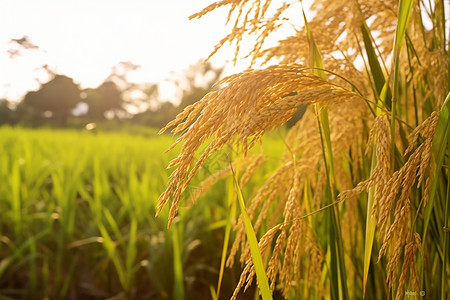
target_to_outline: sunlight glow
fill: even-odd
[[[217,43],[230,32],[232,23],[224,27],[227,16],[227,8],[204,16],[199,20],[188,20],[189,16],[209,5],[213,1],[205,0],[194,0],[190,1],[174,0],[169,2],[132,0],[62,1],[51,0],[33,1],[17,1],[7,0],[0,3],[0,47],[0,97],[17,102],[30,90],[38,90],[40,83],[48,82],[49,76],[47,70],[72,77],[82,88],[97,87],[110,75],[114,66],[121,62],[130,62],[141,67],[129,74],[127,81],[139,83],[149,82],[160,83],[172,79],[211,53]],[[244,59],[238,61],[237,66],[230,63],[234,55],[234,49],[226,44],[211,60],[214,66],[219,67],[227,64],[224,74],[229,75],[246,69],[249,65],[249,61]],[[162,99],[176,101],[176,93],[172,84],[162,83],[160,88]],[[295,30],[302,22],[298,12],[298,16],[287,16],[293,22],[281,31],[282,36],[293,34]],[[38,47],[24,49],[11,40],[19,39],[28,36],[30,42]],[[254,42],[244,40],[241,47],[244,51],[241,58]],[[279,35],[268,38],[268,44],[275,45]],[[293,11],[300,12],[300,7]]]
[[[225,20],[224,16],[207,17],[199,21],[189,21],[188,16],[206,6],[209,1],[185,1],[179,0],[167,2],[155,1],[79,1],[75,2],[45,0],[41,1],[3,1],[0,5],[0,46],[0,65],[2,69],[0,77],[0,97],[6,97],[16,100],[22,97],[26,90],[39,88],[38,80],[46,82],[37,70],[46,63],[53,71],[70,76],[83,87],[94,87],[99,85],[111,72],[113,66],[122,61],[128,61],[142,66],[133,76],[136,82],[156,82],[166,79],[171,70],[180,70],[208,55],[219,38],[225,34],[225,29],[219,20]],[[28,36],[31,42],[40,49],[21,50],[21,55],[11,58],[8,53],[8,49],[12,48],[11,39],[19,39],[24,36]]]

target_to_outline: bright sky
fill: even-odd
[[[170,77],[171,71],[180,71],[208,56],[217,42],[229,32],[229,28],[224,27],[228,9],[222,9],[205,16],[201,19],[189,21],[188,16],[198,11],[215,1],[207,0],[173,0],[167,1],[145,0],[80,0],[76,1],[50,0],[0,0],[0,97],[15,100],[21,99],[27,90],[39,88],[36,78],[46,82],[45,72],[40,67],[47,64],[57,72],[71,77],[83,87],[96,87],[110,74],[113,66],[122,61],[129,61],[143,67],[133,75],[133,80],[140,82],[160,82]],[[11,39],[19,39],[26,35],[40,50],[25,50],[22,55],[11,59],[7,51],[12,48]],[[223,65],[226,59],[232,59],[232,52],[225,50],[211,60],[217,66]]]

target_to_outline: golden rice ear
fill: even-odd
[[[195,189],[195,191],[191,195],[188,200],[189,203],[193,203],[195,202],[208,191],[209,191],[214,184],[222,179],[227,177],[232,174],[232,168],[235,169],[237,163],[233,162],[227,165],[213,174],[204,179]],[[239,186],[243,188],[250,179],[253,173],[259,168],[266,158],[264,154],[260,154],[258,155],[253,155],[245,157],[241,163],[241,167],[243,170]]]
[[[253,66],[262,51],[263,46],[268,36],[274,32],[276,32],[281,25],[281,21],[285,20],[283,13],[293,4],[289,1],[280,2],[269,0],[265,1],[245,0],[222,0],[214,3],[206,7],[201,11],[190,16],[189,19],[200,18],[206,14],[222,6],[231,5],[226,22],[227,25],[231,20],[233,16],[234,23],[230,33],[224,38],[217,43],[212,52],[206,60],[209,60],[212,56],[216,54],[218,50],[228,42],[234,44],[235,54],[234,52],[233,62],[236,63],[240,52],[241,41],[245,38],[254,37],[254,44],[253,49],[243,55],[251,58],[251,66]],[[278,6],[271,16],[266,16],[270,5],[273,8]],[[275,5],[271,5],[273,1]]]
[[[206,14],[220,7],[227,5],[232,4],[232,8],[230,12],[230,15],[236,6],[236,1],[234,0],[221,0],[223,1],[218,1],[213,3],[201,10],[201,11],[190,16],[189,17],[190,20],[196,18],[200,18]]]
[[[336,164],[336,190],[340,192],[338,203],[357,198],[363,192],[369,190],[371,206],[367,218],[377,223],[377,236],[381,242],[380,258],[386,256],[387,264],[388,293],[396,293],[396,298],[403,297],[408,271],[413,288],[418,290],[418,280],[415,259],[420,243],[415,226],[420,226],[422,215],[420,210],[436,192],[437,184],[428,178],[433,135],[438,117],[436,113],[419,125],[432,109],[440,108],[449,88],[449,59],[445,44],[445,29],[446,10],[439,1],[434,9],[425,7],[418,2],[386,0],[362,1],[339,1],[315,0],[311,9],[317,13],[308,23],[314,31],[314,42],[319,49],[329,81],[341,87],[351,86],[367,99],[372,99],[377,117],[372,127],[371,119],[362,126],[353,126],[348,119],[355,115],[362,117],[363,113],[355,113],[356,105],[346,107],[340,103],[342,93],[305,76],[304,69],[286,69],[294,63],[307,63],[309,59],[309,39],[301,28],[274,47],[268,48],[261,47],[267,37],[278,29],[285,10],[297,4],[291,1],[223,0],[213,4],[190,18],[198,18],[219,7],[230,5],[227,23],[231,22],[232,31],[214,47],[213,56],[227,41],[235,48],[234,63],[241,52],[241,43],[244,36],[254,38],[254,46],[246,56],[254,65],[257,59],[263,65],[273,61],[279,62],[280,66],[231,76],[218,83],[225,86],[220,92],[212,94],[198,106],[197,115],[189,114],[188,121],[178,125],[176,130],[187,133],[193,124],[204,124],[197,129],[202,135],[192,133],[178,139],[189,149],[196,149],[188,135],[204,140],[214,139],[203,158],[220,149],[226,143],[241,144],[246,151],[267,131],[286,121],[300,104],[316,103],[312,99],[334,106],[328,97],[336,97],[341,109],[339,114],[329,114],[332,146],[329,151]],[[294,215],[298,215],[302,209],[317,210],[322,207],[327,173],[320,158],[322,154],[315,119],[306,116],[289,133],[280,166],[251,199],[247,213],[254,222],[255,231],[278,224],[284,217],[291,227],[282,225],[280,236],[263,236],[264,242],[274,241],[273,256],[269,260],[268,273],[273,291],[275,278],[279,277],[281,291],[287,298],[291,282],[299,283],[299,266],[302,255],[294,241],[304,241],[303,230],[295,229],[292,211],[286,212],[295,177],[299,184],[310,189],[305,207],[299,204]],[[235,225],[236,237],[227,264],[232,264],[239,249],[242,253],[240,259],[246,266],[234,295],[243,287],[248,287],[254,274],[241,220]],[[174,190],[166,192],[177,204],[178,187],[185,187],[202,160],[190,160],[189,156],[180,156],[171,164],[178,167],[173,177],[182,176],[168,185]],[[389,70],[397,24],[408,25],[405,44],[401,51],[394,50],[395,62],[402,62]],[[370,126],[369,148],[374,157],[370,167],[362,152]],[[422,16],[425,11],[436,26],[431,30],[425,29]],[[228,117],[208,124],[200,118],[204,115],[213,118],[226,113]],[[403,133],[409,125],[415,127],[406,146]],[[412,223],[413,200],[423,197]],[[362,204],[355,201],[342,207],[344,218],[347,211]],[[364,277],[368,275],[371,256],[364,256]],[[396,78],[399,73],[405,80],[394,84],[386,82],[386,78]],[[388,90],[392,87],[397,105],[388,105],[390,98]],[[428,224],[433,207],[428,205],[424,224]],[[392,156],[407,147],[404,160]],[[366,243],[365,253],[372,253],[372,243]],[[347,228],[358,227],[356,222],[346,222]],[[246,127],[237,126],[236,120],[245,120]],[[183,173],[181,163],[189,161],[185,166],[190,172]],[[216,126],[215,130],[207,133],[201,129]],[[283,244],[286,263],[281,264]],[[213,104],[214,99],[222,99],[222,104]],[[233,102],[233,111],[224,107]],[[376,230],[374,226],[370,235],[372,241]],[[402,42],[404,38],[396,38],[396,45]],[[344,228],[342,239],[349,237]],[[312,87],[302,90],[302,84]],[[360,234],[354,230],[352,237]],[[349,99],[358,98],[348,94]],[[340,129],[333,131],[333,125]],[[305,251],[305,244],[299,249]]]
[[[413,131],[410,141],[414,144],[419,131],[422,133],[425,140],[415,149],[406,162],[398,171],[394,172],[387,182],[384,188],[380,188],[380,194],[377,196],[378,200],[378,215],[379,239],[383,241],[378,257],[378,261],[387,254],[387,282],[390,288],[394,288],[397,281],[399,265],[403,264],[402,271],[398,282],[396,299],[400,299],[404,293],[406,281],[406,275],[409,269],[412,277],[416,281],[415,256],[417,248],[417,244],[420,244],[420,236],[414,233],[414,228],[411,228],[410,201],[411,190],[416,182],[418,187],[422,182],[423,175],[427,172],[430,162],[431,145],[439,116],[437,112],[433,114]],[[396,205],[393,214],[393,218],[391,218],[393,205],[396,201]],[[401,260],[402,253],[404,256],[403,263]],[[410,144],[409,149],[413,149]]]
[[[412,286],[415,291],[419,291],[419,280],[417,272],[416,254],[418,249],[420,249],[421,245],[421,241],[420,237],[417,232],[413,234],[415,235],[410,235],[410,239],[404,248],[404,254],[398,286],[396,295],[395,300],[399,300],[404,298],[405,293],[405,289],[407,285],[407,276],[409,272],[410,278],[412,282]]]
[[[290,119],[300,105],[319,103],[336,103],[348,101],[352,99],[361,99],[358,95],[328,82],[310,73],[300,64],[273,66],[262,70],[251,70],[224,78],[217,84],[224,84],[223,88],[209,93],[198,103],[188,108],[167,126],[177,126],[176,131],[185,131],[170,148],[179,143],[183,142],[179,155],[171,162],[170,166],[177,166],[170,178],[166,191],[160,196],[157,213],[159,213],[166,203],[173,197],[169,220],[169,225],[177,211],[181,195],[197,171],[204,163],[208,157],[231,142],[243,146],[243,151],[247,152],[264,133],[278,127]],[[207,139],[213,139],[196,162],[194,158],[196,152]],[[285,97],[292,92],[293,96]],[[249,138],[251,142],[247,144]]]

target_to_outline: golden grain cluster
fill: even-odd
[[[264,155],[247,156],[247,151],[257,143],[265,133],[280,126],[290,119],[300,106],[308,106],[305,114],[290,130],[284,142],[286,147],[278,167],[248,200],[247,213],[253,223],[253,229],[260,234],[259,249],[266,261],[265,269],[271,292],[278,288],[287,299],[293,289],[300,290],[303,298],[324,296],[328,287],[348,296],[346,288],[333,288],[333,278],[324,284],[324,277],[335,271],[335,257],[328,257],[330,249],[345,241],[344,254],[337,258],[338,268],[345,264],[354,278],[361,277],[359,254],[373,250],[361,248],[361,240],[370,239],[370,234],[364,233],[361,214],[368,204],[367,193],[374,195],[365,218],[375,220],[378,243],[374,250],[378,252],[378,264],[372,274],[383,274],[384,295],[395,294],[395,299],[402,299],[407,287],[417,292],[422,285],[419,278],[418,254],[424,245],[417,224],[423,221],[422,210],[429,202],[432,145],[442,106],[449,89],[449,69],[448,41],[435,33],[445,27],[445,20],[437,20],[433,30],[425,29],[422,11],[426,5],[419,1],[411,4],[411,17],[406,33],[406,46],[399,50],[399,58],[393,56],[397,26],[406,4],[399,5],[397,1],[335,1],[315,0],[311,8],[315,16],[310,20],[304,15],[312,34],[306,32],[305,27],[296,27],[295,34],[279,41],[277,45],[265,46],[266,39],[285,23],[290,24],[284,13],[295,8],[302,14],[302,1],[226,0],[216,2],[190,18],[198,18],[225,5],[230,7],[226,23],[231,23],[231,32],[217,44],[210,58],[227,42],[235,44],[234,62],[240,57],[242,41],[253,38],[254,48],[243,56],[251,57],[251,65],[264,66],[227,77],[216,83],[217,89],[186,109],[160,132],[175,126],[172,132],[181,134],[174,145],[182,143],[179,155],[168,167],[177,167],[170,177],[167,189],[159,198],[158,212],[171,200],[169,226],[176,214],[182,193],[190,181],[209,156],[228,145],[239,146],[243,152],[241,186],[245,185],[257,168],[265,162]],[[238,258],[244,268],[232,298],[236,298],[239,292],[248,289],[256,275],[242,216],[234,222],[235,237],[226,263],[231,267]],[[326,210],[333,210],[338,219],[336,224],[327,224],[336,230],[336,241],[325,241],[318,233],[325,234],[320,220],[312,217]],[[230,162],[229,166],[206,179],[200,186],[200,192],[190,199],[195,200],[220,179],[232,174],[237,165]],[[326,70],[321,77],[315,75],[317,65],[311,65],[312,59],[319,59]],[[339,283],[355,290],[366,283],[359,280]],[[403,76],[395,87],[391,75],[394,69]],[[203,143],[209,143],[197,161],[194,156]],[[408,63],[394,64],[394,58]],[[392,91],[399,97],[392,99]],[[320,51],[318,58],[313,48]],[[266,66],[275,60],[278,64]]]
[[[209,156],[229,143],[243,145],[244,154],[258,141],[264,133],[281,125],[291,118],[299,106],[317,103],[336,103],[349,101],[360,96],[326,81],[311,73],[301,65],[292,64],[272,66],[262,70],[250,70],[224,78],[215,85],[224,87],[218,90],[210,92],[202,99],[196,103],[189,106],[164,128],[159,132],[161,133],[171,127],[176,126],[172,133],[183,132],[170,149],[183,142],[179,156],[170,162],[169,167],[177,166],[176,170],[172,173],[166,190],[159,199],[158,212],[162,209],[169,199],[173,196],[173,200],[170,212],[169,226],[175,216],[182,193],[195,174]],[[208,145],[197,161],[194,161],[195,153],[203,143],[209,141]]]

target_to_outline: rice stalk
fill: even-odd
[[[450,215],[450,182],[448,182],[447,185],[446,198],[444,216],[444,225],[443,229],[445,233],[450,233],[449,213]],[[441,281],[441,299],[444,299],[448,289],[448,278],[445,268],[442,268]],[[446,266],[447,264],[449,254],[448,253],[450,249],[449,243],[449,239],[448,234],[444,234],[443,244],[442,247],[444,256],[443,259],[443,266]],[[448,180],[450,181],[450,177]],[[447,146],[448,148],[448,143]]]
[[[298,106],[317,103],[336,103],[348,101],[359,97],[358,95],[326,81],[315,75],[308,73],[301,65],[290,65],[269,67],[263,70],[251,70],[227,77],[218,82],[216,86],[224,84],[223,88],[209,93],[200,101],[188,107],[164,128],[159,132],[161,133],[171,127],[176,126],[171,133],[184,132],[168,150],[172,149],[180,142],[184,142],[177,158],[170,162],[168,167],[176,166],[176,170],[171,174],[167,189],[159,198],[157,211],[157,215],[173,195],[169,219],[169,227],[175,215],[180,201],[181,195],[198,170],[209,156],[230,142],[236,145],[243,145],[244,154],[258,142],[265,132],[278,127],[292,117]],[[213,138],[197,161],[194,161],[194,154],[201,144],[211,138]],[[286,96],[288,92],[296,93],[291,96]]]
[[[331,219],[330,238],[330,248],[332,257],[331,262],[331,279],[335,286],[331,285],[332,293],[334,290],[334,296],[348,298],[348,293],[345,266],[345,262],[342,241],[342,237],[339,214],[339,210],[335,205],[329,215]],[[332,203],[336,202],[336,182],[334,164],[333,153],[330,134],[328,111],[327,107],[323,105],[315,104],[315,108],[318,119],[319,130],[321,139],[322,150],[325,164],[328,181],[327,191],[329,192],[329,198]],[[317,68],[323,69],[323,63],[321,55],[309,26],[304,10],[302,9],[306,32],[309,41],[310,55],[310,65]],[[315,73],[322,78],[326,78],[324,72],[320,70],[315,70]]]
[[[427,229],[431,215],[431,211],[433,207],[433,202],[435,198],[437,190],[439,178],[438,172],[440,174],[447,148],[445,143],[447,142],[450,130],[450,92],[446,98],[439,117],[438,123],[436,126],[436,133],[433,139],[432,144],[432,151],[433,153],[431,178],[432,182],[429,194],[430,203],[426,207],[424,225],[424,229],[422,238],[426,239]]]
[[[173,294],[175,300],[181,300],[185,298],[184,288],[183,269],[180,235],[178,227],[176,225],[172,228],[173,246],[173,250],[174,272],[174,278],[175,282]]]
[[[252,258],[252,263],[248,262],[246,268],[242,274],[241,273],[241,278],[237,288],[235,290],[231,299],[236,299],[237,294],[242,286],[244,282],[242,281],[246,278],[247,284],[245,290],[251,284],[253,275],[256,274],[257,280],[261,295],[263,300],[268,300],[272,299],[272,294],[271,294],[268,282],[262,260],[260,251],[263,252],[264,248],[264,244],[260,245],[258,244],[254,230],[251,221],[246,212],[245,205],[241,190],[239,186],[238,182],[236,178],[236,174],[233,169],[233,175],[234,181],[237,192],[242,218],[244,222]],[[246,276],[248,273],[248,277]]]
[[[222,251],[220,267],[219,272],[219,276],[216,290],[215,291],[215,295],[216,299],[219,299],[225,266],[227,253],[230,239],[232,226],[232,223],[235,218],[236,212],[236,202],[234,198],[234,187],[233,189],[234,184],[230,177],[227,186],[227,195],[228,201],[227,206],[229,209],[227,218],[226,223],[225,233]],[[230,170],[231,172],[231,165]]]
[[[399,71],[400,65],[399,65],[401,46],[402,48],[403,41],[410,16],[413,3],[413,0],[400,0],[399,4],[398,19],[397,27],[396,32],[394,43],[394,48],[393,57],[394,61],[393,78],[393,91],[391,107],[391,125],[392,147],[392,154],[394,157],[396,148],[395,141],[395,125],[396,117],[397,103],[399,96]],[[392,160],[392,168],[394,168],[394,160]]]
[[[227,41],[235,43],[235,62],[244,38],[254,38],[255,46],[249,54],[252,66],[262,62],[263,69],[251,70],[231,76],[218,83],[220,89],[204,98],[181,114],[163,130],[176,126],[173,132],[182,134],[177,142],[184,142],[182,151],[170,166],[177,166],[159,203],[159,208],[172,199],[172,217],[176,211],[183,188],[207,157],[227,144],[242,145],[245,153],[268,131],[277,127],[291,117],[298,107],[314,104],[318,117],[308,107],[302,118],[289,131],[285,141],[286,149],[277,168],[251,197],[247,212],[255,231],[266,232],[260,240],[260,246],[269,252],[266,272],[272,293],[278,288],[286,298],[309,290],[304,282],[311,276],[303,272],[310,266],[313,249],[327,249],[326,264],[319,268],[322,283],[330,288],[332,297],[349,297],[346,290],[351,290],[354,297],[376,294],[377,299],[403,297],[406,289],[427,290],[433,298],[443,297],[445,283],[438,290],[436,282],[443,282],[446,257],[441,252],[446,246],[441,224],[445,218],[445,200],[446,181],[442,179],[442,166],[446,151],[448,100],[444,101],[449,89],[449,68],[448,45],[445,26],[446,14],[443,2],[379,1],[344,2],[316,0],[311,7],[315,14],[308,22],[303,10],[304,25],[291,36],[280,40],[278,45],[264,48],[263,43],[289,20],[286,13],[302,7],[300,2],[254,1],[220,1],[192,17],[200,17],[220,6],[230,5],[227,22],[235,23],[230,34],[219,43],[212,55]],[[245,265],[237,290],[250,286],[248,282],[255,274],[248,262],[251,255],[247,244],[243,221],[240,217],[234,227],[236,235],[226,266],[232,266],[240,248],[240,262]],[[334,91],[319,83],[359,92],[336,101],[323,100]],[[212,141],[197,161],[182,152],[194,152],[200,148],[188,139],[194,135],[196,142]],[[377,250],[379,263],[371,269],[372,255]],[[302,80],[312,89],[307,91],[296,87]],[[303,97],[305,92],[314,94],[315,102]],[[324,212],[323,223],[318,222],[317,212]],[[374,119],[362,102],[368,102]],[[307,244],[306,236],[315,236],[311,243]],[[294,71],[296,75],[288,79],[287,72]],[[313,295],[321,295],[320,289],[313,289]],[[342,219],[347,220],[341,229],[338,222]],[[364,247],[355,241],[365,238]],[[245,124],[245,128],[234,123],[238,120]],[[277,80],[270,79],[270,74],[276,74]],[[228,118],[219,118],[226,111]],[[336,237],[340,238],[336,244],[331,241]],[[214,120],[208,124],[203,118]],[[263,66],[275,62],[279,65]],[[217,98],[220,104],[212,104]],[[366,232],[360,230],[365,224]],[[251,119],[244,111],[252,114]]]

